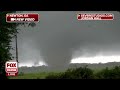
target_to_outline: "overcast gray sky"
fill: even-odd
[[[22,29],[19,32],[18,37],[18,41],[19,61],[22,63],[32,63],[41,61],[47,64],[51,67],[55,66],[56,67],[63,67],[70,63],[70,62],[73,58],[82,57],[82,56],[87,57],[91,57],[96,56],[99,54],[106,56],[116,55],[120,55],[120,13],[116,11],[103,11],[105,12],[97,11],[92,12],[88,11],[39,11],[23,11],[26,13],[39,13],[40,17],[40,19],[39,23],[36,23],[36,26],[32,28],[33,27],[25,27],[21,26],[18,28]],[[84,13],[112,13],[114,14],[114,20],[110,21],[78,21],[77,18],[77,14],[80,13]]]

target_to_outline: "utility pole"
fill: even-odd
[[[17,45],[18,47],[17,42],[17,28],[16,30],[15,37],[16,49],[16,60],[19,64],[18,59],[18,49]]]

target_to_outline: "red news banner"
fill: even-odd
[[[111,13],[81,13],[77,15],[77,19],[80,20],[113,20],[114,19],[114,15]]]
[[[13,14],[9,13],[11,14],[6,14],[6,22],[38,22],[39,20],[39,14],[33,13],[21,13],[17,14],[19,13]]]

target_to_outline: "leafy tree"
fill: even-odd
[[[13,58],[11,53],[10,52],[11,49],[14,49],[12,48],[10,43],[12,38],[15,36],[16,32],[18,33],[17,30],[18,25],[26,25],[34,27],[35,25],[35,23],[25,23],[27,24],[21,23],[7,23],[6,20],[6,14],[9,13],[14,13],[17,11],[1,11],[0,14],[0,79],[7,79],[5,71],[5,65],[6,61],[12,60]]]

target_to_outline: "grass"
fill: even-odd
[[[29,73],[21,75],[20,75],[13,77],[8,77],[11,79],[45,79],[45,77],[52,74],[53,75],[54,74],[58,74],[55,72],[42,72],[38,73]]]

